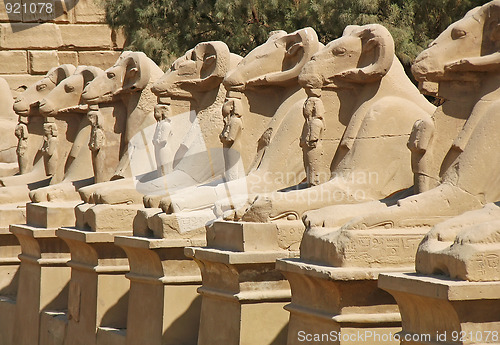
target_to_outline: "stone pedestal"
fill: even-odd
[[[186,255],[194,258],[201,270],[203,279],[203,286],[198,290],[202,297],[202,304],[198,345],[223,344],[231,345],[272,344],[286,344],[288,314],[283,308],[290,300],[290,286],[281,273],[275,269],[276,259],[292,257],[298,253],[287,250],[290,245],[284,240],[286,231],[279,233],[276,223],[215,222],[207,231],[207,247],[203,248],[188,247],[185,251]],[[219,331],[220,325],[224,325],[223,331]]]
[[[67,308],[68,284],[70,277],[70,268],[66,264],[70,257],[68,248],[64,242],[56,237],[54,229],[46,229],[25,225],[11,225],[10,230],[17,238],[21,246],[19,281],[15,308],[12,344],[21,345],[29,345],[38,344],[40,329],[40,313],[45,310],[62,310]]]
[[[184,255],[184,247],[190,245],[201,245],[205,244],[205,239],[157,239],[141,237],[115,237],[115,244],[123,248],[128,256],[131,271],[126,275],[130,282],[127,328],[127,345],[143,344],[154,345],[174,345],[178,344],[197,345],[201,298],[196,292],[201,283],[201,277],[200,272],[195,262]]]
[[[401,344],[500,344],[500,282],[474,282],[455,280],[442,276],[429,276],[412,273],[393,273],[391,274],[381,274],[379,278],[379,287],[391,293],[396,300],[398,304],[402,320]]]
[[[18,280],[18,270],[20,262],[18,256],[21,252],[21,247],[16,237],[6,228],[0,228],[0,296],[7,297],[15,297],[17,292]]]
[[[119,205],[99,204],[95,205],[91,204],[81,204],[75,209],[76,217],[76,224],[78,228],[101,232],[106,231],[113,232],[122,231],[125,229],[131,230],[134,226],[134,222],[138,210],[143,208],[143,205],[136,204],[128,205]]]
[[[26,223],[26,201],[21,203],[17,203],[5,204],[0,205],[0,228],[8,228],[12,224],[22,224]]]
[[[392,336],[401,329],[401,321],[396,302],[389,294],[377,288],[377,278],[380,272],[386,272],[392,269],[349,268],[325,266],[301,262],[299,259],[278,260],[276,267],[283,273],[290,283],[292,294],[291,303],[284,307],[290,312],[290,319],[287,344],[292,345],[308,343],[321,344],[399,344]]]
[[[12,345],[12,340],[14,328],[14,320],[13,316],[15,313],[15,299],[8,297],[1,296],[0,299],[0,344],[7,345]]]
[[[118,247],[114,245],[114,235],[128,235],[132,232],[121,232],[117,233],[105,232],[93,232],[61,227],[56,233],[58,237],[66,242],[71,252],[71,260],[67,263],[71,270],[71,280],[69,284],[69,289],[66,336],[64,345],[86,345],[99,344],[97,334],[100,327],[107,327],[115,329],[124,329],[126,325],[129,283],[124,274],[130,270],[125,253]]]
[[[20,261],[18,256],[21,252],[21,248],[17,239],[13,234],[9,232],[8,228],[0,228],[0,344],[11,345],[14,318],[12,316],[15,312],[15,300],[17,292],[19,277],[19,267]]]
[[[50,228],[55,229],[66,226],[74,226],[76,219],[74,210],[77,205],[83,203],[80,201],[69,201],[65,202],[52,202],[30,203],[26,204],[27,224],[42,228]]]
[[[45,279],[45,284],[50,284],[45,276],[54,277],[61,280],[59,286],[55,284],[55,292],[51,292],[49,286],[41,285],[40,298],[48,290],[49,295],[56,293],[64,287],[62,282],[67,282],[69,269],[64,265],[68,259],[68,249],[66,245],[55,237],[55,230],[60,226],[73,225],[75,221],[74,208],[79,202],[69,202],[63,203],[46,202],[42,203],[29,203],[25,205],[20,205],[15,209],[11,204],[9,221],[26,222],[30,225],[15,227],[24,229],[28,235],[27,246],[31,246],[35,243],[43,242],[44,247],[40,248],[44,258],[41,262],[41,268],[34,268],[32,264],[26,263],[25,266],[32,268],[25,268],[25,271],[38,270],[41,278]],[[10,313],[9,310],[15,310],[15,302],[18,285],[18,274],[19,260],[17,256],[21,253],[21,248],[14,234],[0,230],[0,284],[2,298],[0,303],[5,305],[6,310],[1,310],[0,313]],[[50,334],[55,334],[52,328],[52,321],[49,327],[45,321],[51,319],[44,314],[52,307],[50,305],[40,309],[41,315],[39,332],[40,344],[56,344],[54,337],[49,342]],[[0,324],[0,328],[10,328],[10,334],[14,326],[14,318],[10,317]],[[65,289],[58,301],[59,308],[66,309],[65,293]],[[45,258],[60,258],[60,262],[47,261]],[[30,284],[25,282],[30,278],[25,277],[23,285]],[[8,342],[0,342],[2,344],[10,344],[12,335]],[[56,248],[61,248],[62,252],[58,253]],[[4,207],[4,213],[10,207]],[[24,300],[32,297],[23,297]],[[38,250],[32,248],[25,250]],[[28,296],[31,292],[25,292]],[[7,335],[7,331],[1,333]],[[35,294],[34,290],[29,290]],[[28,238],[33,235],[32,239]],[[39,255],[36,253],[31,255]]]
[[[290,283],[292,294],[291,303],[285,307],[290,313],[290,320],[287,345],[301,344],[305,341],[317,344],[399,344],[393,335],[401,329],[401,321],[396,302],[392,296],[377,287],[378,274],[382,272],[403,272],[414,269],[414,259],[418,244],[428,229],[389,229],[379,228],[363,230],[350,230],[318,227],[306,230],[301,243],[300,259],[290,259],[278,260],[276,267],[283,273]]]

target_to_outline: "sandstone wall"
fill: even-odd
[[[6,79],[13,91],[23,85],[27,86],[41,78],[52,67],[67,63],[78,65],[93,65],[104,69],[112,65],[118,57],[125,43],[124,34],[120,31],[111,30],[104,22],[104,11],[100,5],[102,0],[0,0],[0,76]],[[36,14],[31,13],[30,6],[34,3],[46,3],[53,4],[54,12],[49,14],[38,5]],[[9,14],[6,5],[11,9]],[[12,13],[16,10],[21,13]]]

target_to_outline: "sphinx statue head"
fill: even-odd
[[[466,81],[471,79],[471,74],[467,72],[498,70],[499,68],[495,62],[495,57],[498,62],[498,54],[500,47],[500,1],[493,1],[482,6],[472,9],[463,18],[452,24],[435,39],[416,59],[412,67],[412,72],[417,80],[421,82],[430,81],[436,82],[450,80]]]
[[[150,68],[149,59],[143,52],[132,52],[128,51],[122,53],[115,64],[106,70],[104,74],[99,76],[86,86],[82,94],[83,100],[88,104],[108,103],[122,95],[130,93],[139,92],[146,87],[150,80],[151,73]]]
[[[394,59],[394,42],[388,30],[383,26],[376,24],[361,26],[346,26],[342,37],[331,42],[324,48],[314,55],[311,60],[304,67],[299,77],[299,82],[303,87],[312,89],[345,84],[350,82],[367,83],[379,81],[389,71]]]
[[[78,66],[72,75],[66,78],[60,83],[45,97],[40,101],[39,108],[41,114],[45,116],[53,116],[62,110],[85,111],[87,107],[83,106],[82,93],[85,86],[98,76],[104,74],[104,71],[96,67],[90,66]],[[78,106],[82,104],[82,108]]]
[[[39,102],[63,80],[72,74],[73,74],[76,68],[72,65],[66,64],[51,69],[42,79],[30,86],[16,98],[13,108],[16,113],[21,116],[26,116],[34,114],[34,109],[38,108]]]
[[[218,88],[231,66],[231,60],[237,55],[231,54],[226,44],[219,41],[198,43],[194,48],[189,50],[172,64],[169,70],[153,85],[152,90],[158,97],[180,97],[192,99],[198,93]],[[238,56],[238,61],[242,59]]]
[[[299,74],[305,64],[320,47],[316,32],[311,28],[305,28],[288,34],[284,31],[276,31],[271,33],[269,39],[263,44],[254,49],[240,62],[235,70],[227,75],[224,80],[224,86],[229,90],[241,91],[247,88],[259,87],[264,85],[271,86],[284,86],[296,82]]]

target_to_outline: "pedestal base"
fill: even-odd
[[[498,242],[486,243],[465,243],[443,242],[432,239],[419,248],[416,258],[416,268],[418,272],[429,275],[436,274],[443,274],[450,277],[470,281],[500,281],[500,246]],[[500,222],[496,222],[500,227]]]
[[[95,205],[85,204],[81,204],[75,209],[76,215],[76,224],[79,229],[88,229],[95,232],[107,232],[128,231],[132,231],[136,215],[138,210],[143,208],[143,205],[139,204],[127,205],[119,205],[99,204]]]
[[[14,298],[17,293],[18,281],[18,272],[20,261],[18,256],[21,252],[21,247],[16,237],[6,228],[0,228],[0,296]]]
[[[18,287],[19,277],[19,271],[20,261],[18,256],[21,252],[21,248],[16,236],[4,228],[0,228],[0,344],[4,345],[8,345],[12,344],[12,338],[14,323],[14,318],[12,317],[15,313],[15,301]]]
[[[2,296],[0,299],[0,344],[5,345],[12,345],[12,340],[14,328],[14,318],[11,316],[15,315],[16,303],[14,299],[7,297]]]
[[[397,301],[402,319],[401,344],[434,344],[438,345],[459,344],[500,344],[500,282],[473,282],[452,280],[443,276],[428,276],[407,273],[391,274],[381,274],[379,278],[379,287],[391,293]]]
[[[99,327],[97,334],[97,345],[125,345],[126,341],[126,330],[122,329],[118,329],[106,327]]]
[[[430,228],[424,227],[411,229],[405,228],[397,228],[391,229],[379,228],[363,230],[347,230],[317,227],[308,230],[304,235],[301,245],[301,258],[308,262],[316,262],[335,267],[392,267],[413,266],[415,261],[415,255],[419,244]]]
[[[24,202],[22,203],[4,204],[0,205],[0,228],[8,228],[12,224],[22,224],[26,223],[26,203]]]
[[[127,311],[129,283],[125,276],[129,269],[128,261],[122,249],[114,245],[114,234],[124,235],[131,234],[131,232],[112,233],[108,232],[92,232],[66,228],[62,228],[56,231],[57,236],[66,242],[71,252],[71,260],[67,263],[71,270],[71,280],[69,286],[68,309],[67,316],[68,322],[65,340],[65,345],[88,345],[97,344],[97,332],[99,327],[125,328]]]
[[[201,275],[196,263],[184,256],[184,247],[188,245],[203,245],[205,240],[177,239],[156,239],[136,237],[117,237],[114,243],[124,249],[129,259],[131,270],[126,276],[130,281],[129,309],[127,324],[127,344],[170,345],[182,344],[189,345],[196,345],[198,340],[198,334],[201,298],[196,292],[201,283]]]
[[[27,219],[27,224],[38,227],[45,228],[57,228],[67,226],[74,226],[76,221],[75,210],[74,210],[77,205],[83,203],[80,201],[71,201],[67,202],[53,202],[33,203],[29,203],[26,205]]]
[[[233,345],[249,345],[254,344],[271,345],[286,344],[286,330],[288,322],[288,315],[282,308],[290,299],[290,288],[288,283],[285,279],[275,268],[275,262],[277,258],[289,257],[290,253],[283,250],[267,251],[237,252],[206,248],[186,248],[186,255],[194,258],[202,271],[203,285],[198,290],[202,297],[202,304],[198,345],[222,344]],[[224,325],[222,331],[219,325]]]
[[[212,210],[197,210],[199,211],[183,212],[171,214],[162,213],[157,213],[148,218],[148,227],[155,238],[185,238],[188,233],[190,237],[198,235],[201,239],[205,237],[205,227],[209,222],[213,221],[215,217]]]
[[[48,229],[38,228],[26,225],[11,225],[10,230],[19,240],[22,252],[19,256],[21,262],[15,312],[14,316],[13,339],[12,345],[29,345],[38,344],[39,338],[40,313],[45,310],[62,310],[67,308],[68,292],[68,284],[70,276],[70,268],[66,266],[70,257],[68,248],[64,242],[55,236],[55,229]]]
[[[283,273],[290,283],[292,294],[291,303],[284,307],[290,312],[290,319],[287,344],[292,345],[308,343],[321,344],[400,344],[393,335],[400,330],[401,320],[396,303],[392,296],[377,287],[377,278],[380,272],[387,272],[391,269],[345,268],[333,267],[316,265],[302,262],[298,259],[286,259],[277,261],[276,267]]]
[[[233,345],[254,344],[271,345],[286,344],[288,317],[287,312],[283,310],[283,306],[290,301],[290,286],[281,273],[275,269],[276,259],[292,257],[298,254],[282,248],[289,237],[285,232],[280,232],[277,225],[273,223],[221,222],[213,224],[207,231],[207,248],[188,247],[185,251],[186,255],[194,258],[202,271],[203,285],[198,291],[202,296],[202,304],[198,345],[222,344]],[[220,328],[220,325],[225,325],[224,331],[213,331]]]
[[[67,322],[68,322],[66,313],[62,311],[45,311],[41,314],[40,323],[40,336],[39,345],[64,345],[64,342],[66,334]]]

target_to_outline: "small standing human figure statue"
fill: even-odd
[[[16,152],[18,158],[19,172],[20,174],[24,174],[28,172],[29,164],[27,155],[28,145],[28,128],[26,123],[20,121],[17,125],[15,129],[15,134],[18,139],[18,143]]]
[[[241,144],[239,139],[242,131],[243,131],[242,110],[242,103],[240,99],[236,98],[227,98],[223,106],[222,111],[224,122],[224,127],[220,135],[220,139],[223,144],[225,165],[225,176],[226,180],[230,181],[244,176],[244,173],[240,158]]]
[[[52,122],[46,122],[43,124],[44,134],[44,138],[43,145],[41,150],[44,157],[45,169],[47,177],[56,174],[58,156],[57,151],[58,134],[57,125]]]
[[[105,134],[100,121],[101,115],[98,107],[94,106],[90,106],[87,116],[91,125],[91,133],[89,143],[89,148],[92,153],[92,158],[95,182],[103,182],[106,180],[104,175],[106,170],[105,165],[105,151],[101,150],[105,144]]]
[[[415,123],[413,127],[408,141],[407,146],[411,152],[411,159],[412,171],[414,175],[414,194],[422,193],[438,186],[439,182],[438,176],[431,176],[433,175],[431,171],[429,171],[433,164],[433,152],[431,148],[435,129],[434,124],[431,120],[418,119]]]
[[[171,110],[169,104],[157,104],[154,109],[154,116],[157,122],[152,142],[155,150],[155,159],[157,167],[163,176],[173,170],[173,153],[170,152],[168,145],[168,141],[172,134],[172,126],[169,118]]]
[[[303,115],[305,119],[305,128],[301,141],[304,153],[306,174],[307,174],[307,181],[310,186],[318,185],[326,181],[328,177],[326,173],[323,172],[324,168],[322,162],[323,150],[321,136],[325,126],[323,118],[325,110],[322,102],[320,98],[321,94],[321,89],[306,88],[306,92],[308,95],[303,107]]]

